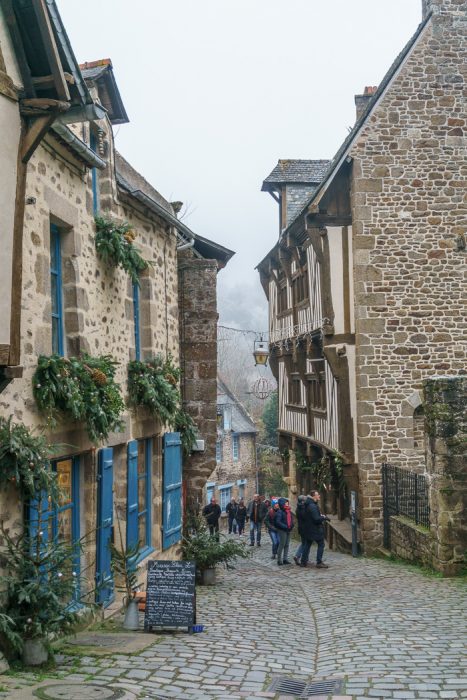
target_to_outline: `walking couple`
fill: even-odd
[[[288,559],[291,533],[294,527],[294,518],[288,500],[283,497],[273,501],[265,519],[265,523],[271,539],[272,545],[272,559],[277,558],[277,562],[278,566],[287,565],[291,563]]]

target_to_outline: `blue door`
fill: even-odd
[[[181,540],[182,522],[182,474],[181,445],[180,432],[165,433],[164,438],[163,495],[163,549],[167,548]]]
[[[111,557],[110,544],[112,536],[113,514],[113,448],[104,448],[99,451],[98,472],[98,510],[97,533],[96,572],[96,601],[106,607],[114,600],[114,585],[111,567]]]

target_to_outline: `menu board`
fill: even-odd
[[[148,562],[145,615],[144,626],[145,630],[149,630],[154,627],[191,627],[195,621],[195,563],[187,561],[162,561],[154,560]]]

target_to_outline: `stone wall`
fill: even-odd
[[[229,483],[233,483],[232,492],[232,497],[238,498],[239,491],[237,481],[245,479],[244,497],[245,503],[252,499],[257,487],[256,484],[257,470],[256,463],[256,443],[254,434],[240,434],[239,438],[239,459],[234,462],[232,448],[233,436],[232,432],[226,431],[222,433],[222,461],[216,465],[209,477],[208,482],[216,482],[216,497],[219,498],[218,487]]]
[[[447,575],[455,575],[464,568],[467,549],[467,524],[466,520],[467,506],[467,375],[456,377],[444,377],[428,379],[424,384],[426,419],[429,443],[427,466],[429,485],[429,494],[431,534],[434,542],[433,557],[433,566]]]
[[[429,530],[416,524],[408,519],[401,516],[392,516],[390,519],[390,532],[391,552],[397,556],[410,562],[415,562],[429,567],[433,567],[432,546],[432,538]]]
[[[358,461],[360,472],[363,541],[367,551],[379,545],[382,538],[381,464],[385,462],[420,471],[425,470],[423,450],[414,444],[414,412],[420,402],[419,393],[424,379],[438,373],[455,374],[464,368],[465,302],[462,298],[465,257],[467,166],[465,104],[461,58],[465,49],[465,26],[460,9],[466,5],[456,0],[433,0],[433,5],[442,6],[444,14],[432,17],[417,40],[416,44],[367,120],[351,151],[353,162],[351,190],[353,221],[353,253],[355,286]]]
[[[71,355],[86,351],[93,355],[111,354],[118,362],[116,379],[127,397],[127,362],[135,357],[135,337],[132,288],[128,275],[120,269],[108,268],[96,255],[94,240],[94,223],[91,172],[68,150],[50,132],[28,165],[26,194],[33,202],[26,206],[23,243],[22,337],[21,358],[24,369],[23,378],[14,380],[0,395],[0,416],[10,416],[35,430],[44,430],[50,444],[60,445],[54,457],[80,454],[81,487],[80,491],[81,535],[96,530],[96,448],[90,442],[83,425],[67,420],[61,421],[55,430],[47,429],[32,397],[32,377],[40,354],[50,355],[52,351],[50,254],[50,223],[60,228],[62,245],[63,300],[66,354]],[[176,235],[171,226],[129,197],[123,197],[117,188],[114,167],[113,139],[110,124],[103,119],[99,124],[108,161],[106,169],[98,175],[101,211],[117,219],[130,221],[136,234],[135,244],[151,265],[142,277],[140,296],[142,357],[169,353],[179,360],[178,293]],[[142,411],[126,411],[123,417],[125,426],[122,432],[110,435],[105,445],[115,447],[115,492],[117,505],[126,505],[126,443],[131,439],[154,438],[156,448],[151,495],[153,519],[152,543],[157,557],[177,557],[177,548],[173,547],[163,552],[161,543],[162,499],[161,435],[166,428]],[[22,505],[13,494],[0,494],[0,508],[7,527],[14,533],[22,526]],[[95,557],[95,533],[87,544],[84,565],[89,566],[93,577]],[[89,142],[89,127],[81,124],[77,130],[80,137]],[[215,392],[212,404],[215,413]]]
[[[216,408],[217,386],[217,273],[218,269],[216,260],[205,260],[192,257],[188,251],[179,261],[178,269],[179,283],[180,332],[180,345],[182,376],[182,395],[184,408],[190,414],[197,426],[200,438],[205,440],[205,450],[201,452],[194,452],[184,459],[183,474],[186,505],[196,511],[203,501],[203,490],[205,483],[215,466],[215,447],[217,435],[217,412]]]

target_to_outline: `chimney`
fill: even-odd
[[[356,115],[356,120],[358,121],[362,115],[366,108],[369,102],[377,90],[378,86],[366,86],[363,94],[355,95]]]

